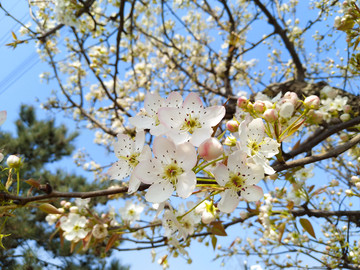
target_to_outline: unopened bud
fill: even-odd
[[[298,104],[299,99],[296,93],[294,92],[286,92],[283,97],[283,99],[287,101],[287,102],[291,102],[296,108],[297,102]]]
[[[242,96],[238,98],[237,102],[237,106],[240,108],[244,108],[246,107],[248,103],[248,99],[246,97]]]
[[[306,98],[305,98],[304,102],[304,106],[307,108],[314,109],[318,109],[320,105],[320,101],[319,97],[315,95],[312,95],[310,96]]]
[[[201,219],[204,224],[208,224],[215,220],[217,218],[213,215],[214,214],[207,211],[204,211],[202,214]]]
[[[343,109],[344,113],[348,113],[351,112],[351,106],[347,104],[345,105],[344,105]]]
[[[264,120],[270,123],[271,123],[275,122],[278,118],[278,114],[276,110],[274,109],[268,109],[264,112],[263,116]]]
[[[78,211],[78,207],[76,206],[71,206],[69,210],[71,213],[77,213]]]
[[[255,102],[253,106],[254,110],[258,113],[263,113],[265,111],[266,107],[264,102],[259,100],[255,101]]]
[[[319,111],[310,110],[308,113],[309,117],[310,120],[315,124],[319,124],[323,121],[324,117],[323,113]]]
[[[286,118],[287,119],[292,117],[294,110],[295,109],[293,104],[290,102],[285,102],[285,103],[281,105],[280,109],[279,114],[282,118]]]
[[[357,176],[352,176],[351,178],[351,182],[356,183],[360,181],[359,177]]]
[[[344,115],[343,113],[340,117],[340,118],[343,122],[348,121],[352,118],[351,117],[350,114],[346,113]]]
[[[347,142],[349,139],[349,137],[347,133],[342,132],[342,134],[341,132],[339,136],[340,138],[343,142]]]
[[[238,122],[234,120],[231,120],[226,123],[226,128],[231,132],[237,132],[238,130],[239,124]]]
[[[209,161],[215,159],[219,157],[223,154],[224,151],[222,145],[219,141],[219,140],[213,137],[209,138],[199,145],[198,152],[199,154],[204,160]]]
[[[21,165],[21,160],[18,156],[14,155],[10,155],[7,159],[7,165],[11,168],[19,168]]]

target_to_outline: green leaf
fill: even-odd
[[[312,237],[316,238],[316,236],[312,225],[308,219],[302,218],[301,217],[300,222],[301,226],[305,229],[304,230],[308,232]]]
[[[215,235],[211,235],[211,240],[212,246],[214,250],[216,249],[217,239]]]

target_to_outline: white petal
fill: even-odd
[[[196,116],[200,114],[201,116],[203,109],[204,111],[203,103],[198,94],[193,92],[191,92],[185,99],[183,105],[183,110],[185,110],[185,113],[189,114],[196,115]]]
[[[164,99],[157,93],[148,93],[145,98],[144,101],[144,107],[146,111],[149,115],[154,116],[157,114],[158,110],[164,103]]]
[[[218,205],[219,210],[226,213],[230,213],[234,211],[236,208],[240,200],[240,198],[236,193],[235,191],[231,189],[227,189],[222,193],[221,194],[222,197]]]
[[[2,125],[5,121],[7,117],[7,112],[5,111],[0,111],[0,125]]]
[[[158,184],[154,184],[150,186],[145,196],[145,199],[150,202],[155,203],[159,203],[163,202],[168,199],[171,195],[173,193],[174,189],[173,185],[170,182],[166,181],[162,182],[164,183]]]
[[[131,194],[137,191],[141,183],[140,179],[137,178],[134,173],[133,173],[130,178],[129,183],[128,190],[128,194]]]
[[[151,150],[149,146],[150,145],[144,145],[144,146],[141,153],[138,158],[138,161],[149,160],[151,159]]]
[[[227,165],[230,170],[231,171],[238,172],[242,170],[242,169],[246,167],[246,153],[240,150],[238,150],[229,155]]]
[[[254,140],[259,143],[260,142],[262,141],[265,135],[265,127],[263,122],[261,118],[256,118],[249,123],[248,128],[248,138]]]
[[[168,128],[164,125],[160,123],[161,124],[159,124],[155,126],[155,125],[151,128],[150,133],[151,135],[156,136],[160,136],[164,134],[168,131]]]
[[[194,190],[196,185],[196,176],[194,172],[193,171],[189,171],[184,173],[178,177],[178,182],[176,186],[176,190],[178,195],[182,198],[186,198],[189,197]]]
[[[195,148],[191,143],[185,143],[178,145],[176,149],[176,160],[179,166],[185,170],[186,171],[192,170],[193,168],[196,164],[197,160],[197,156]]]
[[[264,172],[269,175],[276,173],[276,172],[269,164],[269,160],[263,157],[264,156],[257,156],[259,155],[255,156],[254,155],[253,159],[256,163],[257,164],[261,165],[264,169]]]
[[[254,186],[246,186],[244,191],[241,192],[241,197],[242,197],[248,201],[251,202],[260,200],[264,195],[262,188],[258,186],[252,185]]]
[[[246,185],[253,185],[258,183],[264,176],[264,167],[258,164],[249,164],[249,171],[248,169],[249,175],[246,176]],[[247,173],[246,171],[245,173]]]
[[[174,160],[176,156],[175,157],[176,151],[176,147],[174,143],[170,140],[166,138],[162,137],[157,137],[154,139],[153,146],[153,152],[155,156],[160,162],[164,162],[166,164],[170,164],[172,160]]]
[[[205,128],[196,129],[192,135],[191,136],[190,142],[195,146],[198,147],[203,142],[207,139],[210,138],[212,133],[213,133],[213,129],[210,127],[203,127]]]
[[[121,180],[129,176],[132,170],[132,169],[129,163],[125,160],[121,159],[116,162],[109,168],[108,173],[110,175],[110,179]]]
[[[142,130],[138,130],[136,134],[134,143],[134,147],[133,151],[136,152],[141,152],[144,146],[145,142],[145,132]]]
[[[181,94],[178,92],[171,92],[167,98],[164,106],[169,107],[173,107],[180,108],[183,102],[183,100]]]
[[[119,158],[130,155],[132,151],[134,142],[132,140],[130,137],[124,134],[118,134],[117,137],[117,141],[113,144],[115,155]]]
[[[189,141],[191,137],[189,133],[187,132],[179,132],[175,130],[171,130],[166,134],[176,145],[184,143]]]
[[[280,144],[274,140],[268,137],[264,138],[263,142],[261,145],[261,152],[266,158],[270,158],[279,153],[279,150]]]
[[[161,174],[163,173],[161,164],[157,161],[157,160],[154,159],[150,160],[145,160],[140,162],[135,168],[133,173],[134,173],[136,177],[140,179],[143,183],[148,184],[150,184],[162,182],[162,176]]]
[[[221,186],[225,186],[226,184],[229,180],[229,172],[226,166],[222,163],[221,163],[214,169],[213,173],[215,177],[216,182]]]
[[[183,124],[185,120],[185,113],[182,109],[170,107],[163,107],[158,110],[158,118],[161,124],[165,125],[168,129],[174,129],[179,130],[180,128]]]
[[[138,129],[151,129],[154,125],[155,127],[155,119],[151,117],[143,115],[137,115],[133,117],[130,117],[129,119],[129,123]]]
[[[205,126],[209,126],[211,127],[215,126],[224,118],[225,114],[226,111],[224,106],[214,106],[206,108],[205,109],[203,116],[201,117],[201,121]]]

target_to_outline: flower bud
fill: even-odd
[[[351,178],[351,182],[356,183],[360,181],[359,177],[357,176],[352,176]]]
[[[348,113],[351,112],[351,106],[347,104],[345,105],[344,105],[343,109],[344,113]]]
[[[231,132],[237,132],[238,130],[239,124],[238,122],[234,120],[231,120],[226,123],[226,128]]]
[[[323,113],[319,111],[310,110],[308,113],[310,121],[314,123],[315,124],[319,124],[323,121],[324,117]]]
[[[312,95],[310,96],[306,98],[305,98],[304,102],[304,106],[307,108],[314,109],[318,109],[320,105],[320,101],[319,97],[315,95]]]
[[[357,182],[355,185],[358,190],[360,190],[360,182]]]
[[[254,110],[258,113],[263,113],[265,110],[266,109],[265,104],[263,101],[259,100],[255,101],[255,102],[253,106]]]
[[[248,103],[248,99],[246,97],[242,96],[238,98],[237,102],[237,106],[240,108],[244,108],[246,107]]]
[[[14,155],[10,155],[7,159],[7,165],[11,168],[19,168],[21,165],[21,160],[18,156]]]
[[[79,209],[78,208],[77,206],[71,206],[69,210],[71,213],[77,213]]]
[[[287,102],[291,102],[296,108],[297,102],[298,104],[299,99],[296,93],[294,92],[286,92],[283,97],[283,101],[284,99]]]
[[[222,145],[219,141],[219,140],[213,137],[209,138],[199,145],[198,152],[199,154],[204,160],[209,161],[217,158],[222,155],[224,151]]]
[[[204,224],[208,224],[215,220],[216,218],[213,213],[206,211],[205,210],[202,214],[201,219]]]
[[[343,122],[348,121],[349,121],[351,117],[350,114],[346,113],[344,115],[343,113],[340,117],[340,118]]]
[[[225,145],[232,147],[230,146],[236,146],[237,139],[232,135],[230,134],[231,135],[227,137],[224,142],[224,146]]]
[[[339,136],[340,138],[343,142],[347,142],[349,139],[349,135],[347,133],[343,132],[342,133],[341,132]]]
[[[278,114],[276,110],[274,109],[268,109],[264,112],[263,116],[264,120],[270,123],[271,123],[275,122],[278,118]]]
[[[285,102],[285,103],[281,105],[280,109],[279,114],[282,118],[284,118],[288,119],[292,117],[294,110],[295,109],[293,104],[290,102]]]

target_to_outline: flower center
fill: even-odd
[[[188,113],[187,118],[184,119],[183,127],[182,125],[181,130],[183,130],[188,131],[192,135],[196,128],[197,129],[202,127],[198,119],[199,118],[194,118],[189,114]]]
[[[238,192],[243,190],[243,187],[246,179],[242,176],[240,172],[236,174],[233,174],[235,173],[230,174],[229,182],[226,185],[226,187],[236,190]]]
[[[174,185],[178,184],[177,183],[177,180],[178,176],[182,174],[184,172],[182,168],[178,167],[175,163],[172,163],[168,165],[164,168],[164,174],[163,178],[168,180]]]
[[[138,160],[139,155],[140,157],[140,153],[136,152],[137,153],[133,153],[129,156],[128,154],[126,157],[123,158],[129,161],[130,166],[134,168],[135,167],[138,165],[139,161]]]
[[[259,144],[255,141],[250,141],[248,144],[248,148],[252,149],[251,150],[251,156],[252,156],[256,155],[261,147],[260,144]]]

